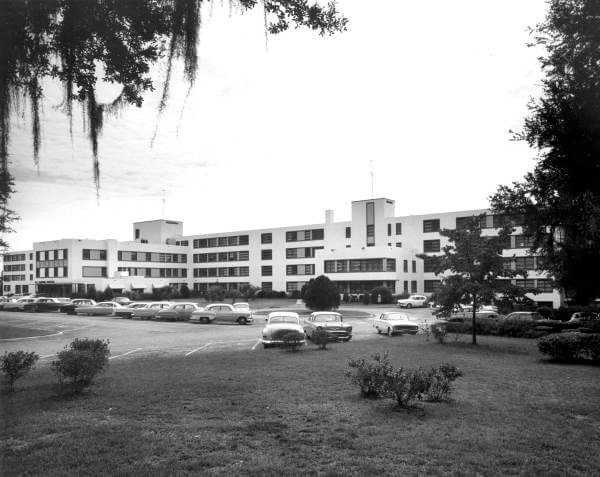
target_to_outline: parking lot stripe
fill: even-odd
[[[213,343],[209,343],[205,345],[204,345],[189,352],[185,354],[185,358],[186,357],[196,352],[197,351],[201,350],[211,345]]]
[[[141,350],[144,348],[138,348],[133,350],[132,350],[122,354],[110,357],[109,360],[120,357],[128,355]]]
[[[261,340],[259,340],[253,345],[254,346],[250,349],[255,350],[261,342]]]

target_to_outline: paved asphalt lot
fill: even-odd
[[[255,316],[255,323],[243,326],[235,324],[211,324],[205,325],[187,322],[165,322],[132,320],[111,317],[66,315],[61,313],[0,312],[0,325],[25,329],[31,329],[31,335],[27,332],[23,332],[27,337],[0,340],[0,354],[6,351],[23,350],[36,352],[41,356],[40,364],[49,363],[63,347],[76,338],[97,338],[110,340],[111,359],[129,359],[152,355],[172,355],[189,356],[193,354],[230,350],[265,352],[260,341],[261,333],[266,315]],[[399,337],[392,338],[377,335],[372,325],[372,317],[365,317],[364,313],[353,313],[356,309],[343,309],[339,310],[344,316],[344,321],[353,326],[353,340],[380,339],[403,339]],[[423,321],[430,321],[432,317],[429,309],[412,309],[407,312]],[[375,314],[384,311],[400,311],[396,308],[366,307],[359,310]],[[46,335],[41,337],[39,330],[43,330]],[[352,346],[350,342],[344,346]]]

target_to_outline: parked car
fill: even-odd
[[[600,317],[598,313],[594,312],[586,311],[588,312],[577,312],[573,313],[571,317],[568,321],[569,322],[574,323],[578,323],[596,320],[600,319]]]
[[[427,297],[423,295],[412,295],[405,299],[401,299],[397,300],[397,306],[401,308],[423,307],[427,306]]]
[[[76,314],[75,309],[81,306],[91,306],[96,304],[95,300],[82,298],[77,298],[70,300],[70,302],[65,304],[61,307],[61,311],[68,314],[72,315]]]
[[[131,317],[133,319],[140,319],[144,320],[155,319],[161,310],[165,310],[171,307],[174,304],[170,302],[152,302],[147,304],[143,307],[137,307],[133,309]]]
[[[24,311],[35,312],[62,312],[62,306],[66,306],[70,303],[70,299],[65,298],[39,297],[34,299],[34,301],[30,303],[26,303],[24,306]]]
[[[94,305],[81,306],[75,307],[75,313],[78,315],[90,315],[111,316],[115,316],[116,311],[125,308],[115,302],[111,301],[104,302],[100,302]]]
[[[159,310],[154,319],[168,321],[184,321],[189,320],[193,313],[198,311],[202,311],[202,308],[197,303],[189,302],[178,302],[173,304],[168,308]]]
[[[132,318],[134,310],[146,307],[149,304],[145,302],[133,302],[123,306],[122,309],[117,309],[114,315],[122,318]]]
[[[509,314],[504,317],[504,320],[521,321],[551,321],[542,316],[539,312],[535,312],[529,311],[525,312],[514,312]]]
[[[113,298],[113,301],[123,306],[124,306],[128,305],[132,303],[132,300],[127,297],[121,296]]]
[[[313,339],[316,331],[323,329],[327,332],[328,340],[333,341],[350,341],[352,337],[352,326],[344,323],[342,315],[336,312],[314,312],[304,321],[303,328],[308,339]]]
[[[418,333],[419,327],[415,319],[410,317],[406,313],[390,312],[384,312],[373,320],[373,326],[377,331],[379,333],[383,332],[390,336],[397,334],[414,334]]]
[[[236,323],[242,325],[253,323],[254,320],[251,312],[247,310],[242,310],[236,309],[233,305],[220,303],[208,304],[205,308],[193,313],[193,314],[190,318],[191,321],[197,321],[204,324],[213,322]]]
[[[280,312],[278,311],[269,313],[266,324],[262,331],[262,342],[265,349],[274,346],[283,344],[285,336],[290,333],[300,333],[302,337],[302,344],[306,343],[304,330],[300,322],[300,318],[298,314],[293,312]]]
[[[33,303],[35,299],[30,297],[25,298],[19,298],[14,301],[10,301],[3,304],[2,310],[7,311],[24,311],[26,304]]]

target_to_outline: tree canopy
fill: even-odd
[[[8,201],[13,190],[13,179],[9,171],[11,118],[29,108],[31,112],[31,132],[34,160],[38,162],[42,137],[41,130],[40,108],[44,95],[43,82],[50,80],[61,82],[64,93],[62,107],[72,126],[73,104],[80,104],[85,114],[87,132],[92,152],[94,178],[97,188],[100,182],[99,139],[106,114],[114,114],[127,105],[141,106],[146,93],[156,89],[157,83],[150,75],[151,65],[166,60],[166,74],[163,82],[159,113],[164,109],[168,99],[172,67],[174,60],[183,60],[185,78],[190,88],[194,85],[198,64],[198,34],[201,23],[202,6],[216,0],[1,0],[0,5],[0,206],[2,210],[0,231],[6,231],[15,216],[8,208]],[[229,6],[245,11],[262,5],[266,32],[276,34],[293,27],[307,27],[323,35],[345,30],[347,20],[337,11],[334,1],[324,5],[306,0],[229,0]],[[98,103],[97,88],[100,81],[120,85],[120,93],[109,103]]]
[[[540,60],[545,76],[543,83],[543,96],[529,103],[529,114],[520,133],[516,134],[516,139],[525,141],[538,151],[537,164],[521,181],[501,186],[491,198],[491,206],[495,213],[508,214],[522,218],[524,233],[533,237],[531,249],[543,256],[545,269],[554,276],[559,285],[580,304],[587,304],[592,298],[600,296],[600,284],[595,275],[600,266],[600,3],[596,0],[551,0],[547,18],[533,30],[535,44],[545,47],[547,54]]]
[[[330,279],[324,275],[320,275],[314,279],[312,279],[305,285],[303,287],[301,295],[307,307],[312,310],[321,311],[328,311],[339,307],[340,303],[340,293]]]

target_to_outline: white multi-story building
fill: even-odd
[[[296,292],[312,278],[324,273],[336,284],[340,292],[360,293],[378,286],[386,286],[396,293],[433,293],[441,281],[431,270],[427,260],[418,259],[417,254],[438,254],[447,241],[439,233],[440,229],[460,227],[462,222],[475,215],[486,214],[485,209],[411,216],[396,216],[394,201],[382,198],[351,202],[351,221],[335,222],[333,211],[326,211],[324,223],[264,229],[193,235],[183,235],[183,223],[166,219],[133,223],[133,241],[67,239],[34,243],[33,251],[5,253],[4,294],[35,292],[64,295],[86,292],[93,286],[99,291],[109,286],[116,291],[150,291],[154,287],[185,284],[197,292],[204,292],[216,284],[231,291],[251,284],[266,290]],[[516,280],[516,284],[537,289],[539,293],[530,296],[538,302],[559,307],[561,297],[544,273],[537,270],[537,257],[528,253],[529,243],[517,228],[505,253],[507,268],[528,270],[527,279]],[[483,225],[491,234],[501,226],[501,218],[487,213]],[[18,269],[6,269],[11,265],[18,265]]]

